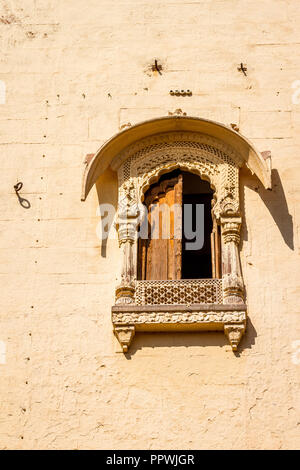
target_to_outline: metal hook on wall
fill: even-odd
[[[20,204],[23,208],[28,209],[32,206],[31,205],[30,202],[26,199],[20,196],[19,192],[22,188],[23,187],[23,183],[22,182],[18,182],[18,183],[14,185],[14,188]]]

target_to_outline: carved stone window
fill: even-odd
[[[123,262],[121,280],[116,289],[116,300],[112,310],[112,321],[115,333],[124,351],[128,350],[135,333],[141,331],[180,331],[223,330],[228,338],[233,350],[236,350],[246,326],[247,310],[244,295],[244,286],[240,263],[239,247],[242,218],[239,200],[239,168],[246,163],[251,170],[256,173],[266,187],[270,187],[270,160],[265,160],[244,137],[227,127],[211,121],[184,117],[160,118],[140,124],[122,132],[105,144],[87,165],[84,178],[83,199],[104,169],[109,165],[118,173],[119,191],[118,216],[118,233]],[[182,256],[180,245],[173,246],[174,264],[164,267],[172,274],[158,275],[145,275],[145,262],[137,234],[141,221],[141,204],[156,196],[149,189],[161,181],[171,188],[170,199],[180,198],[180,178],[160,180],[162,176],[175,170],[195,174],[208,183],[213,191],[212,226],[211,245],[212,249],[212,274],[210,278],[182,279],[181,266],[177,259]]]

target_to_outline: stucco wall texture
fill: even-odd
[[[0,449],[177,449],[293,449],[300,446],[299,383],[300,374],[299,269],[299,227],[300,89],[300,13],[299,0],[106,0],[0,0],[0,65],[1,97],[0,112],[1,194],[0,429]],[[117,202],[117,177],[108,169],[83,203],[80,199],[84,155],[94,152],[124,124],[166,115],[180,108],[189,115],[208,118],[227,124],[235,123],[260,151],[271,150],[273,167],[273,191],[267,191],[247,169],[241,171],[241,195],[244,214],[241,249],[241,261],[246,288],[249,319],[248,328],[237,353],[233,353],[223,333],[191,333],[137,334],[128,355],[123,355],[112,331],[110,313],[120,260],[116,239],[102,245],[96,232],[100,219],[96,212],[99,202]],[[13,186],[18,182],[24,183],[19,195],[30,202],[28,210],[21,205]],[[192,97],[170,96],[170,89],[191,89]],[[156,58],[162,67],[161,75],[150,69]],[[237,69],[241,62],[247,65],[247,76]]]

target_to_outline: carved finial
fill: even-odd
[[[224,328],[224,332],[227,337],[229,341],[233,351],[236,351],[245,330],[245,325],[242,325],[232,324],[230,325],[225,325]]]
[[[115,334],[121,346],[124,353],[128,352],[128,350],[135,334],[135,327],[133,326],[115,326],[114,331]]]
[[[182,111],[182,109],[178,108],[180,109],[176,109],[174,112],[168,111],[168,115],[171,116],[186,116],[187,114],[187,113]]]
[[[130,122],[126,123],[125,123],[120,126],[119,129],[122,130],[126,129],[132,126]]]
[[[238,125],[234,123],[230,123],[231,128],[237,132],[239,132],[239,128]]]

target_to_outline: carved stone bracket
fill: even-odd
[[[114,332],[121,346],[124,353],[126,353],[128,350],[135,334],[135,327],[132,325],[115,325],[114,328]]]
[[[245,331],[245,325],[243,324],[230,324],[224,326],[224,332],[226,336],[227,336],[233,351],[236,351],[240,342],[241,339]]]

